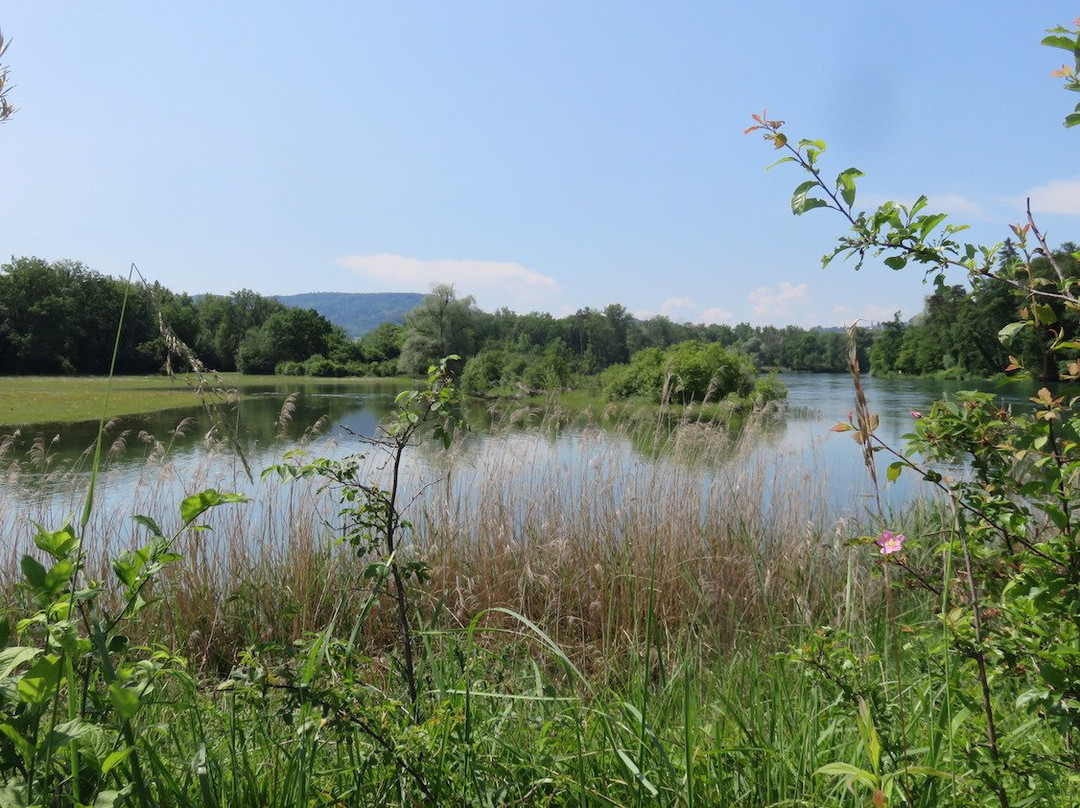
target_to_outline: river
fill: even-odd
[[[384,383],[325,382],[297,384],[296,380],[285,379],[238,404],[239,454],[226,445],[205,440],[214,418],[200,407],[119,420],[111,426],[105,446],[107,458],[96,507],[116,511],[117,521],[128,515],[140,492],[153,487],[155,502],[174,501],[205,486],[254,490],[260,471],[299,447],[313,456],[342,456],[362,448],[353,434],[372,435],[392,408],[397,388]],[[850,377],[840,374],[785,374],[789,395],[786,413],[748,430],[740,447],[727,446],[700,460],[704,480],[735,464],[782,499],[800,495],[817,497],[830,516],[857,516],[867,511],[873,492],[857,446],[850,435],[829,431],[836,422],[848,420],[854,401]],[[553,427],[503,428],[492,432],[474,431],[461,439],[451,462],[467,487],[470,473],[490,477],[493,468],[556,467],[569,504],[583,469],[609,476],[615,485],[624,471],[657,462],[656,456],[618,430],[576,425]],[[22,434],[6,448],[7,475],[0,477],[0,527],[11,529],[32,519],[53,521],[79,511],[89,477],[90,454],[96,423],[49,426]],[[927,409],[935,399],[962,389],[980,388],[1001,395],[1006,404],[1024,405],[1037,385],[1015,381],[1002,387],[986,383],[867,378],[863,380],[871,411],[879,415],[878,436],[899,449],[912,428],[912,413]],[[409,476],[421,487],[445,474],[448,460],[430,447],[419,447],[407,455]],[[927,487],[912,475],[903,475],[896,483],[885,483],[886,458],[880,457],[879,474],[884,502],[889,509],[901,506]],[[785,503],[767,492],[764,507],[783,507]],[[282,408],[292,391],[291,413],[282,419]],[[37,453],[38,468],[28,468],[28,457]],[[372,474],[378,474],[379,457],[373,458]],[[245,461],[256,481],[247,481]]]

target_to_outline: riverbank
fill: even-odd
[[[207,378],[208,386],[200,387],[200,380],[192,374],[131,376],[119,376],[112,378],[92,376],[0,376],[0,427],[31,427],[46,424],[93,421],[101,417],[106,390],[110,389],[106,418],[153,413],[166,410],[197,407],[206,399],[226,400],[232,390],[241,398],[269,387],[294,389],[299,385],[327,381],[310,377],[286,377],[270,375],[247,375],[233,372],[218,374]],[[344,380],[354,384],[397,382],[403,389],[413,381],[405,378],[372,380],[356,378]]]

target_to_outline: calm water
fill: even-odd
[[[787,414],[752,431],[741,450],[710,456],[704,476],[735,462],[755,469],[769,483],[784,477],[777,499],[805,494],[824,499],[823,506],[836,516],[866,511],[872,491],[858,447],[849,435],[829,431],[837,421],[846,421],[853,407],[852,383],[846,374],[785,375],[790,400]],[[397,388],[382,383],[323,383],[302,385],[286,381],[240,403],[238,416],[242,452],[256,478],[263,468],[279,462],[285,453],[301,446],[314,456],[342,456],[362,448],[353,434],[370,435],[391,410]],[[97,506],[130,512],[130,503],[147,485],[170,487],[170,502],[209,485],[228,490],[250,487],[236,452],[205,438],[215,419],[200,408],[120,420],[109,430],[107,464]],[[26,514],[10,507],[13,493],[34,518],[55,519],[78,511],[86,484],[96,424],[67,424],[41,428],[19,435],[7,450],[5,461],[20,460],[23,471],[0,475],[0,497],[9,506],[0,510],[0,528],[26,521]],[[656,461],[625,437],[596,428],[570,427],[558,430],[513,429],[491,434],[473,430],[461,440],[453,463],[479,470],[494,464],[543,464],[567,469],[567,487],[586,469],[617,479],[621,471]],[[1002,396],[1006,403],[1024,405],[1037,385],[1016,382],[1000,388],[989,384],[912,380],[881,380],[865,379],[870,409],[880,417],[879,436],[900,449],[903,435],[912,430],[912,410],[925,410],[940,395],[978,386]],[[421,484],[441,477],[445,460],[432,447],[419,447],[408,455],[410,475]],[[898,505],[926,489],[913,475],[903,475],[897,483],[885,484],[886,457],[878,456],[885,504]],[[279,418],[288,394],[298,392],[290,417]],[[28,456],[45,455],[45,467],[26,471]],[[784,502],[766,498],[769,507],[784,507]],[[378,458],[372,459],[372,474],[379,474]],[[573,502],[573,491],[567,488],[567,503]]]

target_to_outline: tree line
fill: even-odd
[[[1080,318],[1055,297],[1033,304],[1030,290],[1014,287],[996,278],[978,277],[970,291],[965,286],[939,284],[927,299],[922,314],[905,324],[897,317],[882,326],[870,350],[870,371],[876,375],[902,375],[959,378],[989,377],[1019,365],[1043,381],[1054,382],[1061,378],[1057,359],[1049,345],[1080,340]],[[1080,263],[1076,245],[1068,241],[1052,253],[1067,282],[1080,281]],[[1049,259],[1044,255],[1031,260],[1029,283],[1036,289],[1058,280]],[[1000,268],[1004,271],[1021,262],[1013,243],[1006,241],[1000,257]],[[1036,315],[1035,327],[1021,330],[1010,336],[1010,325]]]
[[[493,383],[504,376],[538,387],[566,386],[572,377],[595,374],[648,348],[664,349],[691,340],[743,351],[756,366],[798,370],[837,371],[845,369],[846,337],[842,332],[740,325],[675,323],[663,315],[640,320],[616,302],[600,310],[585,308],[563,318],[540,312],[521,314],[502,308],[490,313],[479,309],[471,297],[459,297],[451,286],[436,286],[401,324],[384,323],[356,340],[312,309],[292,308],[248,289],[225,295],[192,295],[174,292],[159,284],[145,285],[99,273],[76,261],[20,257],[0,266],[0,374],[103,374],[109,371],[121,308],[125,311],[116,360],[116,373],[158,373],[165,365],[169,350],[162,323],[207,366],[222,371],[325,376],[419,374],[436,358],[454,354],[462,357],[457,370],[473,359],[472,379]],[[866,361],[870,335],[860,334],[860,356]]]
[[[347,338],[344,332],[313,310],[292,308],[246,289],[227,296],[178,294],[158,284],[146,286],[94,272],[77,261],[63,260],[49,262],[39,258],[15,258],[0,267],[0,374],[106,374],[110,369],[121,311],[123,315],[115,366],[117,374],[156,373],[164,368],[170,349],[162,323],[207,366],[218,370],[273,374],[282,362],[320,357],[346,364],[359,373],[367,371],[369,362],[360,345]]]
[[[291,307],[247,289],[224,295],[190,295],[100,274],[75,261],[23,257],[0,265],[0,374],[99,374],[108,373],[120,310],[126,304],[116,363],[118,373],[153,373],[163,369],[170,349],[160,327],[163,322],[206,366],[223,371],[323,376],[421,375],[432,361],[451,354],[462,357],[455,367],[471,390],[509,384],[548,390],[632,361],[642,350],[665,351],[686,342],[712,344],[743,354],[758,369],[840,373],[847,370],[848,336],[843,330],[676,322],[662,315],[640,319],[615,302],[600,310],[587,307],[560,318],[543,312],[520,314],[503,307],[492,312],[480,310],[470,296],[458,296],[452,286],[438,284],[401,323],[384,323],[356,340],[314,310]],[[1004,345],[998,334],[1024,315],[1026,299],[1005,283],[983,278],[970,293],[962,286],[939,285],[926,301],[923,313],[906,324],[896,317],[879,327],[856,329],[857,357],[862,370],[881,375],[984,377],[1002,372],[1013,359],[1046,381],[1058,378],[1056,361],[1042,347],[1050,340],[1080,340],[1078,317],[1051,302],[1039,305],[1041,335],[1028,330]],[[1075,244],[1065,243],[1057,253],[1058,263],[1072,277],[1080,279]],[[1049,276],[1051,263],[1044,256],[1033,261],[1033,273]],[[1016,250],[1007,242],[1001,261],[1016,261]]]

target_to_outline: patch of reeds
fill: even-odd
[[[728,433],[687,417],[671,430],[630,417],[620,424],[594,422],[564,432],[566,415],[557,413],[534,433],[506,427],[482,438],[460,439],[448,453],[418,446],[412,453],[405,500],[412,529],[403,553],[430,564],[432,579],[415,593],[424,620],[459,628],[493,607],[510,608],[539,625],[579,659],[596,668],[644,630],[646,592],[651,593],[656,631],[664,637],[695,636],[711,652],[731,652],[747,637],[773,636],[778,643],[786,627],[837,619],[867,583],[863,569],[848,569],[840,549],[856,528],[824,509],[824,474],[786,468],[782,459],[751,453],[753,429],[734,447]],[[181,497],[210,487],[250,495],[251,504],[216,509],[207,521],[212,530],[188,533],[177,550],[182,556],[152,593],[161,599],[158,625],[147,624],[144,641],[166,642],[222,674],[252,645],[284,648],[326,625],[333,613],[359,613],[371,586],[360,577],[366,561],[335,542],[340,527],[336,504],[312,482],[248,481],[243,464],[222,445],[210,446],[196,465],[176,460],[167,451],[170,440],[138,435],[149,451],[137,480],[123,480],[123,494],[110,498],[108,469],[99,480],[98,504],[86,529],[89,575],[111,585],[110,559],[141,540],[131,515],[145,513],[167,526]],[[23,538],[13,544],[0,584],[10,599],[33,521],[48,523],[76,510],[78,496],[24,499],[15,485],[4,489],[0,520]],[[372,608],[361,637],[374,650],[392,643],[391,611]],[[368,458],[372,478],[380,476],[381,458]],[[278,426],[292,415],[287,399]],[[122,432],[112,444],[134,438]],[[76,487],[78,474],[62,479]],[[340,455],[348,446],[329,447]]]

